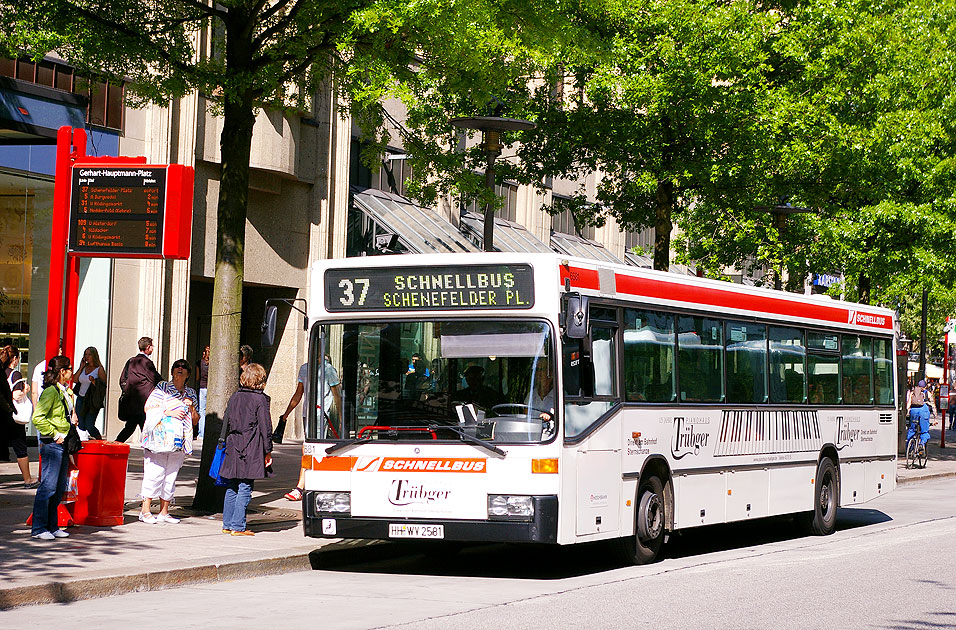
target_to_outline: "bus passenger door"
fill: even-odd
[[[620,519],[622,477],[620,417],[614,415],[618,405],[617,350],[617,326],[610,322],[602,323],[596,321],[592,310],[590,352],[586,352],[585,340],[565,339],[565,355],[564,372],[566,397],[564,411],[566,438],[583,437],[574,450],[576,489],[576,504],[575,531],[577,535],[584,535],[619,531]],[[586,386],[580,388],[581,381],[589,381]]]

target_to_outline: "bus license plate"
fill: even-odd
[[[396,538],[442,539],[444,538],[444,525],[408,524],[389,524],[389,538]]]

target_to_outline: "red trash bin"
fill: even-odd
[[[75,455],[76,464],[79,471],[77,479],[77,495],[73,510],[73,517],[77,525],[109,526],[124,524],[125,494],[125,485],[130,447],[129,444],[111,441],[91,440],[84,442],[79,453]]]

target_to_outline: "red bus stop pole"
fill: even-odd
[[[75,325],[78,272],[78,259],[72,258],[69,272],[66,267],[72,165],[78,159],[86,156],[87,137],[85,130],[64,126],[58,129],[51,239],[47,317],[46,359],[56,356],[60,349],[67,357],[72,357],[75,331],[65,335],[71,338],[69,344],[62,330],[64,315],[64,288],[72,289],[72,295],[66,295],[67,316],[69,320],[69,309],[72,309],[72,320]]]
[[[947,394],[951,395],[949,388],[948,368],[949,366],[949,353],[950,317],[946,318],[946,332],[944,338],[943,386],[945,386]],[[940,414],[941,422],[941,427],[940,448],[945,448],[946,414],[946,410],[941,410]],[[942,396],[940,406],[942,407]]]

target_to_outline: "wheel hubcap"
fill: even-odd
[[[639,520],[639,535],[642,540],[652,540],[658,537],[661,533],[663,529],[663,507],[661,499],[659,495],[648,492],[642,497],[641,506],[641,512]]]
[[[828,475],[824,480],[820,495],[820,507],[824,517],[829,517],[832,507],[832,478]]]

